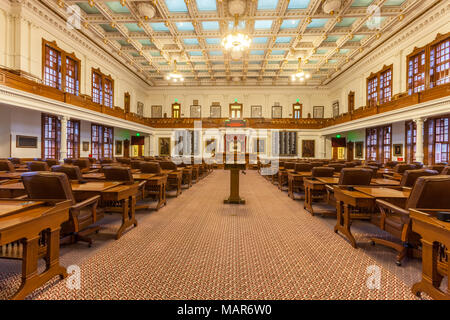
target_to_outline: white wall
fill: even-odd
[[[12,137],[11,157],[28,158],[41,158],[41,114],[38,112],[32,111],[25,109],[19,108],[15,108],[11,111],[10,124],[10,129]],[[21,135],[38,137],[38,144],[37,148],[16,148],[16,135]]]
[[[10,141],[11,127],[10,129],[11,113],[10,108],[6,106],[0,105],[0,158],[5,158],[10,157],[10,145],[11,145]]]
[[[171,118],[171,108],[176,98],[181,105],[181,111],[182,117],[190,118],[190,107],[196,99],[201,106],[202,117],[206,118],[210,117],[210,107],[213,102],[219,102],[221,106],[221,117],[229,117],[229,105],[236,101],[243,104],[243,117],[251,118],[251,105],[261,105],[263,117],[268,118],[272,118],[272,107],[277,102],[283,107],[282,114],[283,118],[292,118],[292,105],[296,103],[297,98],[303,106],[302,117],[307,118],[309,112],[313,118],[313,106],[325,106],[325,117],[331,116],[331,112],[327,106],[329,105],[328,90],[324,89],[306,89],[242,87],[227,87],[195,88],[176,87],[172,88],[156,88],[149,90],[146,105],[148,108],[146,116],[151,117],[151,105],[162,105],[163,109],[162,114],[167,113],[167,117]]]

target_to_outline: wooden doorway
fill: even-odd
[[[243,115],[243,104],[237,103],[233,103],[229,105],[229,110],[230,118],[233,119],[242,119]]]
[[[293,119],[301,119],[302,117],[302,104],[298,103],[294,103],[296,104],[293,104]]]
[[[348,142],[347,145],[347,161],[349,161],[349,162],[354,160],[354,142]]]
[[[124,151],[124,156],[125,158],[129,158],[130,156],[130,140],[126,139],[124,141],[124,147],[123,145]]]
[[[355,93],[352,91],[350,91],[348,95],[348,112],[351,113],[354,111],[355,107]]]
[[[181,116],[181,105],[179,103],[175,103],[173,104],[172,105],[172,118],[180,118]]]
[[[129,113],[130,111],[130,95],[127,91],[124,95],[124,107],[125,113]]]

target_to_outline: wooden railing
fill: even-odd
[[[156,128],[194,128],[194,121],[202,121],[202,128],[214,128],[223,127],[226,119],[222,118],[150,118],[142,117],[134,113],[126,113],[122,108],[118,107],[109,108],[93,102],[90,96],[86,95],[76,96],[42,84],[39,79],[34,79],[21,71],[11,70],[0,68],[0,84],[13,88],[83,108],[95,111],[126,120]],[[450,95],[450,84],[445,84],[422,92],[409,95],[405,93],[395,95],[390,102],[384,104],[371,107],[364,106],[357,109],[350,113],[344,113],[335,118],[329,118],[317,119],[309,118],[297,119],[285,118],[279,119],[257,118],[245,118],[247,121],[247,127],[258,129],[319,129],[348,122],[354,120],[402,108],[416,104],[440,98]]]

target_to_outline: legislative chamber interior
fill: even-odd
[[[450,300],[450,136],[450,4],[441,0],[0,0],[0,300],[437,300]]]

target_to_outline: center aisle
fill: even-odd
[[[414,299],[409,286],[388,269],[381,267],[381,290],[369,290],[366,284],[368,278],[367,267],[377,265],[377,261],[366,254],[363,249],[354,250],[341,236],[333,233],[328,220],[317,217],[312,217],[303,210],[303,201],[293,201],[254,171],[247,171],[247,175],[241,175],[241,196],[248,201],[246,205],[227,205],[222,203],[229,193],[229,172],[217,170],[177,198],[170,199],[168,205],[157,212],[137,212],[139,226],[129,231],[118,241],[110,240],[104,245],[96,249],[81,262],[81,288],[77,290],[68,290],[65,280],[36,291],[32,297],[38,299],[298,299]]]

